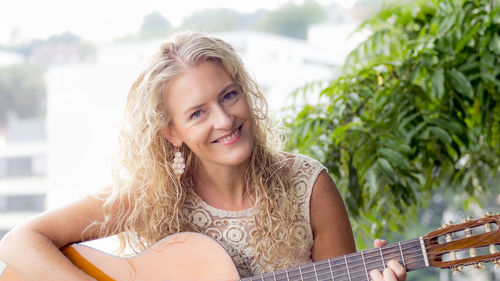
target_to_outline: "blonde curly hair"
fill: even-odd
[[[208,61],[220,64],[240,87],[251,109],[251,120],[254,130],[254,139],[250,162],[246,172],[247,193],[254,195],[252,200],[256,230],[251,243],[256,253],[256,259],[264,269],[275,270],[282,268],[296,255],[305,250],[307,244],[299,234],[294,231],[297,221],[303,221],[293,187],[289,179],[286,156],[280,152],[280,138],[273,128],[267,113],[267,104],[263,95],[244,67],[241,60],[232,46],[222,40],[205,35],[194,33],[181,33],[162,45],[149,64],[140,74],[131,87],[127,100],[124,123],[120,132],[120,155],[119,164],[113,170],[114,183],[111,193],[107,197],[104,205],[105,217],[104,222],[100,223],[100,237],[119,233],[121,251],[128,247],[137,252],[142,251],[165,236],[184,231],[199,231],[190,220],[183,207],[187,194],[186,187],[193,184],[193,171],[196,165],[196,157],[187,146],[183,145],[181,150],[186,159],[185,173],[178,179],[171,165],[176,148],[164,138],[161,132],[171,121],[165,103],[165,97],[169,83],[181,72]]]

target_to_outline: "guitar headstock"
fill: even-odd
[[[464,220],[459,224],[444,224],[442,228],[431,232],[423,237],[424,243],[426,248],[429,265],[441,268],[451,268],[459,272],[467,265],[474,265],[474,267],[479,269],[483,268],[483,262],[494,262],[498,267],[500,264],[500,252],[496,245],[500,245],[500,214],[495,214],[487,213],[483,218],[474,220],[469,218]]]

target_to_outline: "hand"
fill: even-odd
[[[375,281],[402,281],[406,280],[406,271],[400,263],[395,260],[391,260],[385,265],[388,267],[383,270],[383,275],[380,271],[373,269],[370,273],[371,278]],[[381,247],[388,243],[387,242],[379,239],[375,239],[374,243],[374,247]]]

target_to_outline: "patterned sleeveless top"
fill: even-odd
[[[256,230],[252,208],[237,211],[233,211],[218,209],[209,205],[190,188],[188,198],[185,203],[185,207],[191,221],[200,228],[202,233],[214,239],[219,242],[232,258],[241,277],[248,277],[266,272],[255,259],[255,254],[250,244],[250,242]],[[294,266],[312,262],[311,255],[311,251],[313,244],[313,238],[312,229],[310,223],[309,204],[313,186],[320,172],[327,169],[320,162],[303,155],[296,155],[289,163],[292,182],[299,201],[301,213],[307,222],[297,224],[296,229],[297,233],[302,233],[306,242],[308,250],[302,256],[298,256],[289,266]]]

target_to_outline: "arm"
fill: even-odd
[[[58,250],[69,243],[96,238],[97,228],[85,229],[94,221],[103,221],[102,207],[103,201],[89,196],[81,200],[60,209],[46,212],[15,228],[8,233],[0,243],[0,258],[24,280],[94,280],[78,269]]]
[[[323,170],[318,176],[312,191],[310,205],[311,222],[314,238],[314,243],[312,251],[312,260],[317,261],[350,253],[355,252],[356,248],[353,235],[352,230],[344,203],[340,194],[335,184],[327,172]]]
[[[356,251],[352,230],[344,203],[338,190],[335,184],[326,171],[322,171],[319,175],[314,185],[311,197],[311,224],[313,229],[314,241],[312,252],[312,260],[317,261],[351,253]],[[406,280],[406,270],[396,261],[392,260],[387,263],[388,267],[382,273],[376,270],[370,272],[372,279],[376,281],[401,281]],[[374,247],[380,247],[386,243],[380,240],[375,240]]]

